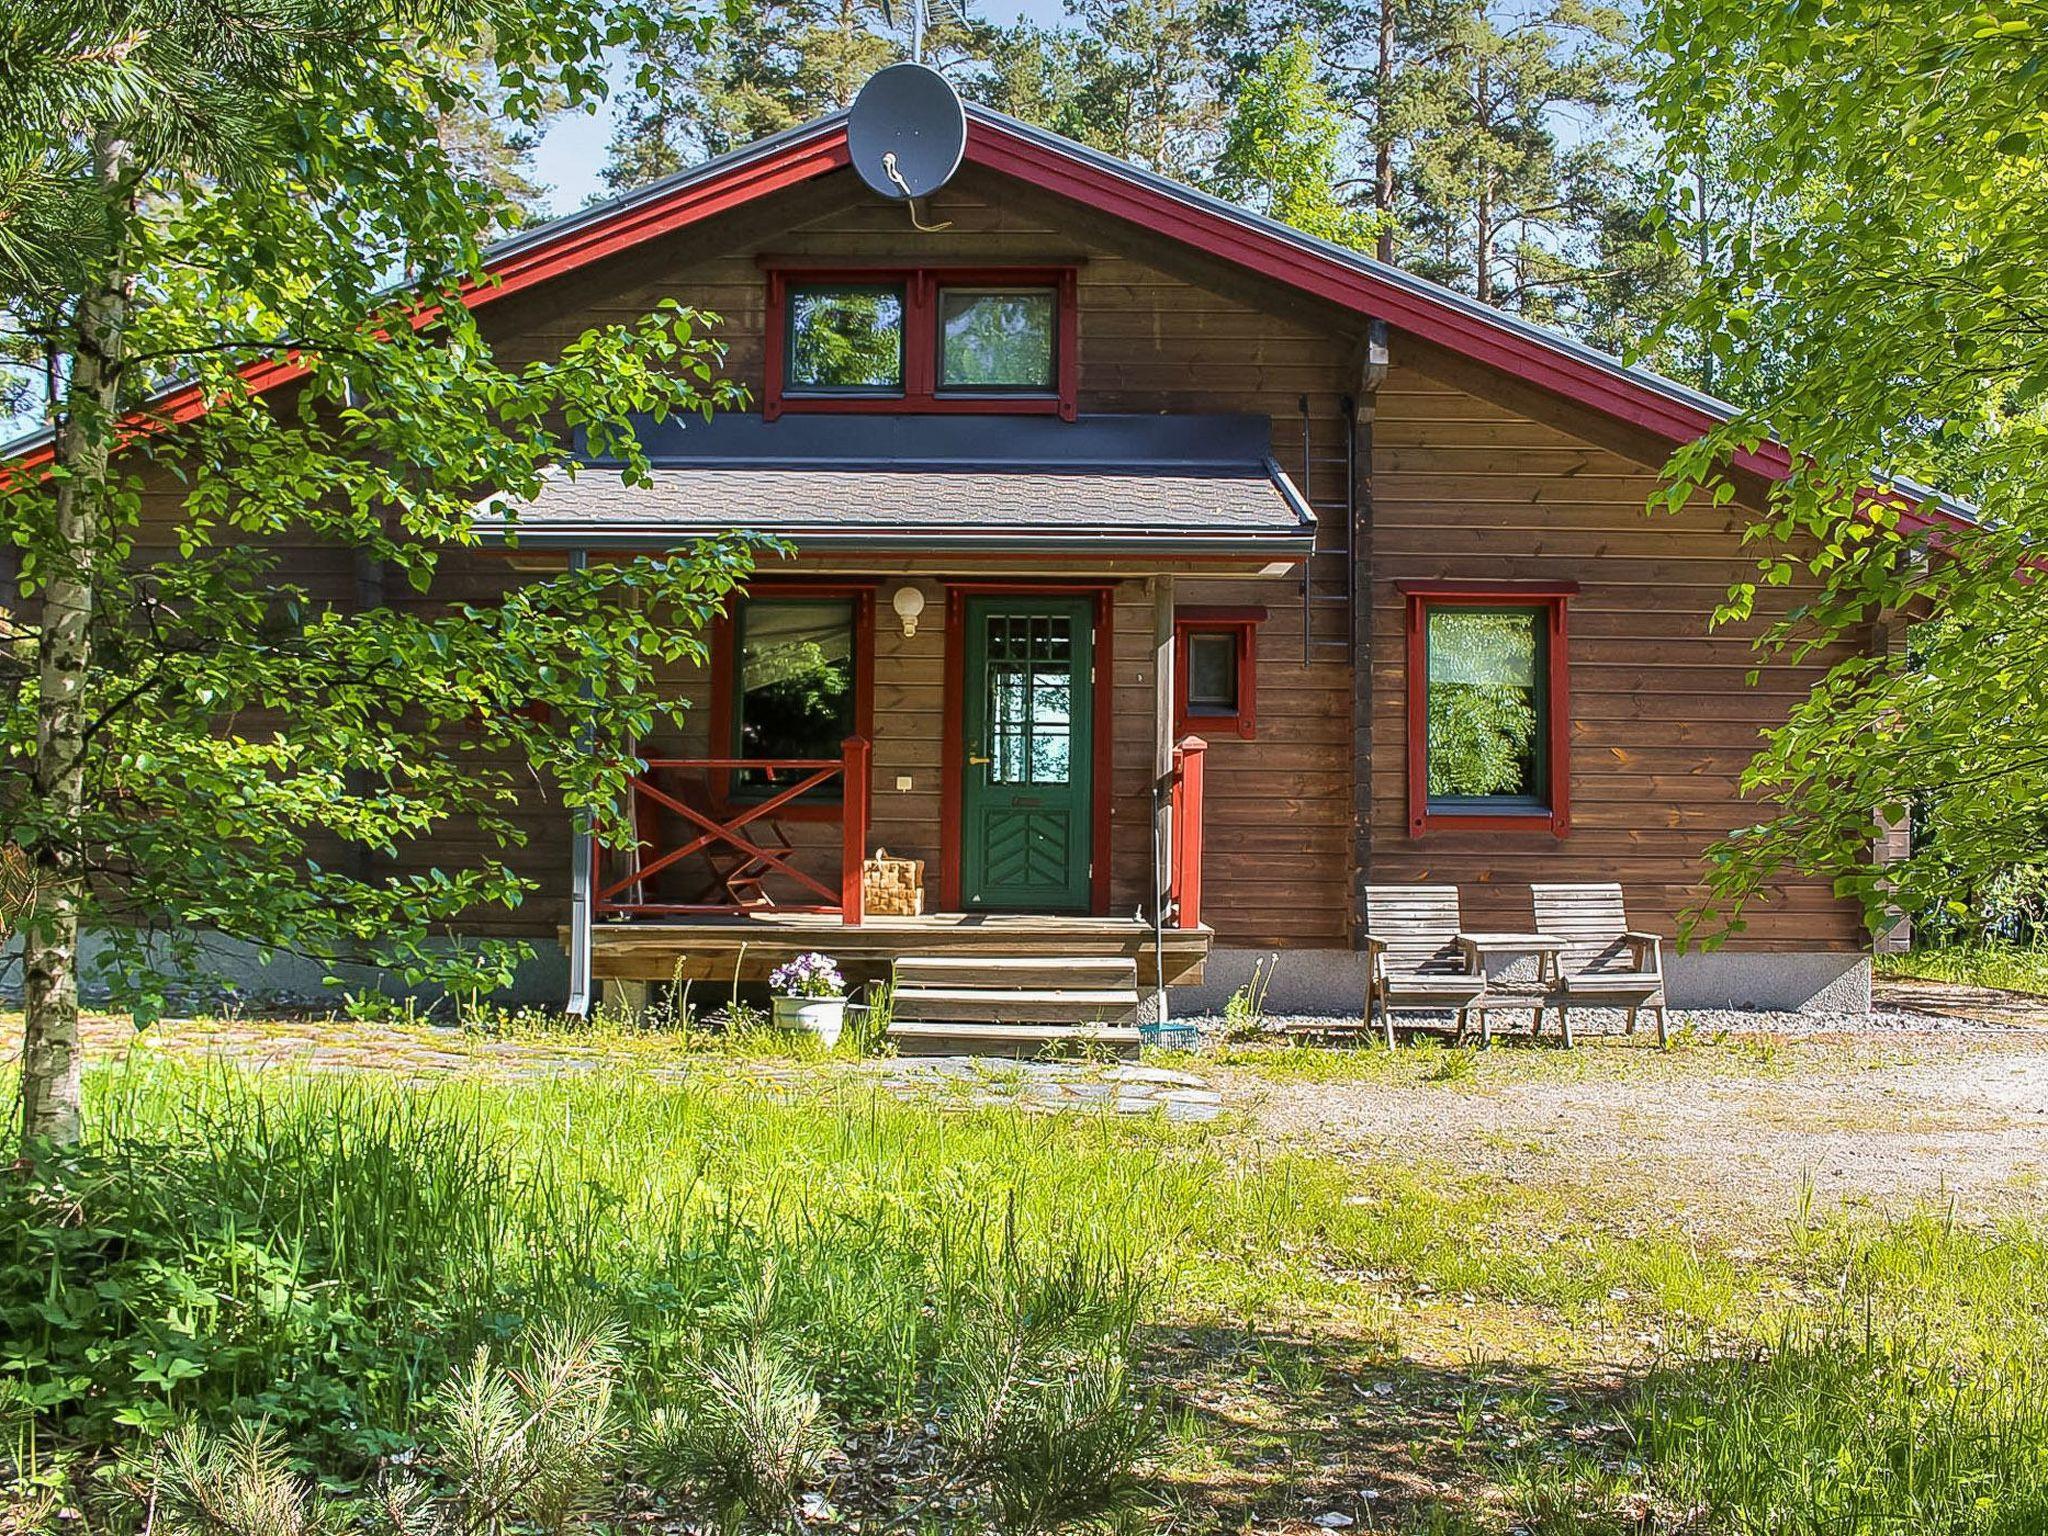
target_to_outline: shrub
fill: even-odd
[[[242,1422],[215,1436],[188,1422],[171,1432],[164,1440],[155,1502],[158,1519],[170,1536],[325,1536],[342,1528],[337,1508],[291,1468],[284,1440],[265,1426]]]
[[[698,1381],[683,1389],[677,1400],[652,1412],[642,1433],[642,1460],[657,1485],[683,1484],[723,1504],[736,1501],[762,1520],[772,1520],[791,1511],[806,1484],[816,1476],[829,1441],[821,1422],[822,1405],[808,1374],[776,1340],[759,1337],[716,1346]]]
[[[957,1480],[984,1486],[1004,1529],[1028,1531],[1111,1521],[1135,1502],[1142,1491],[1134,1465],[1159,1440],[1159,1416],[1135,1391],[1131,1374],[1131,1311],[1137,1297],[1126,1287],[1106,1286],[1071,1262],[1066,1269],[1040,1277],[1008,1276],[1006,1288],[965,1323],[941,1371],[944,1437],[955,1460]]]
[[[1246,985],[1234,991],[1225,1003],[1223,1037],[1227,1043],[1242,1043],[1260,1038],[1266,1031],[1265,999],[1275,961],[1270,959],[1255,960],[1253,972]]]
[[[514,1529],[558,1536],[583,1529],[608,1501],[607,1479],[625,1448],[625,1422],[613,1403],[619,1368],[619,1333],[614,1326],[547,1322],[532,1332],[519,1365],[507,1367],[496,1363],[488,1346],[480,1346],[443,1395],[434,1467],[447,1481],[446,1520],[462,1536],[497,1536]]]
[[[1443,1047],[1421,1074],[1421,1080],[1428,1082],[1460,1082],[1471,1078],[1476,1074],[1478,1062],[1477,1051],[1471,1046],[1454,1045]]]

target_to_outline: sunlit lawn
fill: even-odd
[[[992,1294],[1027,1273],[1136,1314],[1140,1369],[1165,1431],[1145,1467],[1140,1527],[1224,1530],[1338,1513],[1385,1529],[2013,1533],[2048,1529],[2048,1232],[2036,1225],[1958,1226],[1939,1212],[1890,1220],[1786,1215],[1777,1239],[1691,1237],[1661,1219],[1638,1187],[1503,1185],[1389,1158],[1363,1162],[1260,1144],[1238,1118],[1186,1128],[1146,1116],[1044,1115],[891,1097],[865,1072],[758,1072],[668,1044],[579,1038],[560,1048],[605,1058],[602,1069],[510,1078],[456,1074],[424,1087],[384,1073],[236,1068],[139,1051],[90,1077],[94,1151],[76,1211],[12,1210],[0,1239],[0,1309],[15,1447],[45,1471],[145,1438],[184,1413],[264,1415],[342,1485],[421,1434],[430,1397],[472,1345],[544,1317],[601,1310],[627,1327],[629,1398],[656,1402],[761,1275],[839,1434],[916,1421],[929,1414],[936,1362]],[[1262,1064],[1305,1081],[1350,1070],[1442,1076],[1447,1055],[1300,1051]],[[1659,1072],[1686,1071],[1683,1052],[1640,1054]]]

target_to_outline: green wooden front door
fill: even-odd
[[[1092,672],[1093,604],[1089,599],[976,596],[966,607],[962,859],[962,899],[967,911],[1085,912],[1089,909],[1092,817]]]

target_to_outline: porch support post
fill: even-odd
[[[841,917],[843,925],[858,926],[864,922],[864,860],[868,833],[872,748],[870,740],[856,735],[845,739],[842,745],[842,787]]]
[[[594,845],[589,811],[579,810],[574,815],[571,849],[571,887],[568,997],[565,1011],[573,1016],[589,1017],[592,1007]],[[579,548],[568,552],[568,568],[572,573],[586,570],[588,561],[587,551]],[[580,746],[586,754],[594,749],[594,739],[587,719],[580,730]]]
[[[1174,631],[1175,579],[1170,573],[1152,577],[1154,630],[1153,635],[1155,698],[1153,809],[1153,873],[1152,908],[1155,948],[1155,1005],[1157,1022],[1164,1023],[1169,1017],[1164,960],[1165,902],[1173,881],[1171,863],[1173,831],[1171,789],[1174,768],[1175,658]]]

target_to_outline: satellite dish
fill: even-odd
[[[966,144],[966,119],[963,105],[951,85],[937,71],[919,63],[903,63],[881,69],[864,84],[851,107],[847,126],[848,146],[854,168],[868,186],[885,197],[905,201],[923,198],[943,187],[958,170]]]

